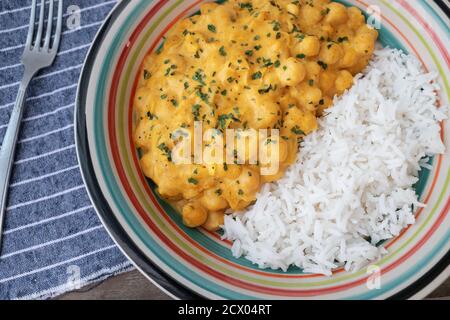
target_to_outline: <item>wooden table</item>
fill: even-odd
[[[58,298],[62,300],[82,300],[91,299],[95,300],[114,299],[126,299],[149,300],[166,300],[170,298],[150,282],[142,275],[137,271],[131,271],[108,279],[100,283],[83,288],[78,291],[66,294]],[[429,298],[436,299],[443,299],[450,300],[450,279],[449,279],[430,295]]]

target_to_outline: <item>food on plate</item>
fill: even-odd
[[[334,96],[340,95],[352,86],[354,77],[366,67],[373,53],[378,35],[377,31],[365,23],[365,18],[359,9],[324,0],[293,1],[289,0],[268,1],[264,0],[242,1],[230,0],[222,4],[206,3],[201,6],[200,13],[177,23],[168,33],[163,46],[157,51],[147,56],[144,60],[134,101],[138,121],[134,134],[134,141],[141,154],[141,166],[145,175],[156,183],[161,196],[176,203],[187,226],[192,227],[204,226],[207,230],[217,230],[224,220],[224,212],[243,210],[255,201],[262,185],[280,179],[297,158],[298,142],[317,128],[317,120],[332,103]],[[203,131],[214,128],[225,141],[225,145],[230,143],[224,136],[226,129],[279,129],[280,137],[266,136],[264,141],[277,147],[280,155],[277,161],[277,171],[269,175],[261,175],[260,168],[269,165],[265,162],[251,163],[245,159],[244,163],[174,163],[173,151],[179,141],[174,133],[181,128],[194,135],[196,121],[201,123]],[[209,148],[209,141],[205,140],[200,147],[205,151]]]
[[[232,252],[237,257],[243,255],[261,268],[286,269],[293,265],[301,268],[305,271],[330,275],[335,268],[342,266],[349,271],[357,270],[380,257],[385,251],[380,242],[398,236],[403,229],[415,222],[414,210],[421,206],[414,189],[421,167],[430,168],[427,157],[445,152],[439,121],[446,119],[447,107],[438,107],[438,94],[439,88],[435,74],[428,74],[423,71],[420,63],[415,57],[387,48],[376,51],[373,61],[348,92],[336,100],[334,104],[319,121],[319,129],[306,137],[302,143],[298,159],[288,170],[281,180],[265,185],[257,197],[256,203],[246,211],[225,217],[225,238],[234,241]]]

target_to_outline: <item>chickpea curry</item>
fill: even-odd
[[[144,58],[135,100],[137,122],[134,134],[135,145],[141,152],[141,166],[145,175],[156,183],[160,195],[169,200],[181,211],[183,222],[190,227],[202,226],[209,230],[217,230],[223,222],[225,211],[229,210],[241,211],[254,202],[263,183],[274,181],[282,177],[287,167],[296,160],[299,139],[317,129],[317,120],[332,103],[334,95],[340,95],[352,86],[354,76],[366,67],[373,53],[378,35],[377,31],[366,24],[364,16],[358,8],[324,0],[252,0],[229,0],[222,4],[210,3],[202,4],[200,13],[177,23],[169,32],[162,48]],[[180,127],[192,131],[195,121],[201,121],[204,130],[211,128],[223,133],[225,129],[278,129],[280,138],[274,141],[280,151],[278,171],[271,175],[260,175],[260,163],[207,165],[203,164],[173,164],[171,153],[177,142],[171,134]],[[205,142],[203,148],[209,147]]]

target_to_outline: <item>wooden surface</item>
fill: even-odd
[[[137,271],[132,271],[114,277],[97,284],[86,287],[78,291],[66,294],[57,298],[64,300],[85,300],[126,299],[149,300],[165,300],[170,298]],[[429,298],[450,299],[450,279],[449,279],[430,295]]]

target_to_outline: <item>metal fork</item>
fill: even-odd
[[[1,250],[2,230],[3,221],[6,209],[8,185],[13,165],[15,148],[17,141],[20,125],[22,118],[26,91],[29,84],[34,75],[40,70],[51,65],[55,59],[59,46],[61,35],[63,11],[63,0],[49,0],[48,13],[45,38],[43,38],[45,4],[45,0],[41,0],[40,5],[37,34],[35,28],[35,19],[37,8],[36,0],[32,0],[31,13],[28,33],[24,50],[21,61],[24,66],[24,74],[21,82],[16,100],[2,145],[0,152],[0,248]],[[53,24],[53,20],[54,2],[58,1],[57,20],[53,42],[51,43]]]

